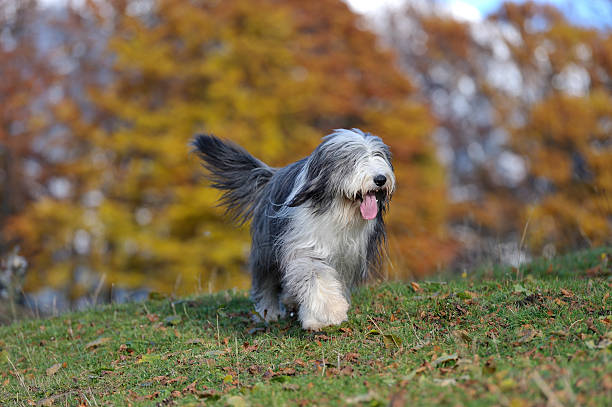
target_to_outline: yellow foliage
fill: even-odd
[[[450,258],[454,249],[445,234],[445,181],[441,167],[436,162],[430,137],[434,122],[424,105],[406,99],[413,87],[397,69],[392,55],[378,48],[374,35],[359,28],[358,20],[340,0],[326,0],[318,2],[257,0],[251,1],[194,2],[178,0],[159,0],[146,18],[137,18],[118,13],[109,52],[116,57],[113,69],[113,81],[108,86],[91,89],[92,101],[103,116],[90,127],[67,113],[62,115],[77,138],[89,147],[71,166],[71,178],[80,186],[70,201],[54,201],[50,209],[44,201],[34,204],[20,220],[20,231],[30,246],[39,248],[34,257],[38,281],[30,281],[33,286],[50,282],[70,284],[71,274],[78,265],[107,276],[107,284],[146,286],[158,291],[188,292],[248,285],[245,272],[250,240],[247,226],[233,227],[216,204],[217,192],[202,183],[202,172],[188,145],[195,132],[209,132],[232,139],[271,165],[285,165],[310,153],[324,135],[339,127],[359,127],[379,135],[391,146],[399,184],[389,217],[395,275],[401,276],[431,272]],[[76,231],[84,230],[90,238],[89,253],[75,253],[71,247]],[[47,245],[40,244],[53,224],[64,238]],[[82,208],[83,196],[97,190],[103,197],[102,201]],[[57,252],[69,253],[58,260]],[[63,274],[50,275],[59,267]]]

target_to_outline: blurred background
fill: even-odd
[[[152,293],[180,295],[249,287],[245,261],[249,250],[248,227],[232,227],[215,204],[218,194],[205,184],[200,166],[187,143],[196,132],[210,132],[238,143],[269,164],[281,167],[308,154],[334,128],[357,127],[380,135],[392,150],[399,184],[389,216],[389,279],[414,279],[444,270],[467,271],[481,264],[509,264],[515,267],[535,256],[551,256],[568,250],[611,243],[612,227],[612,0],[503,2],[493,0],[407,1],[323,0],[0,0],[0,316],[0,323],[22,313],[53,313],[103,302],[145,298]]]

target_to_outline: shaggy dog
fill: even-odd
[[[323,138],[322,143],[307,157],[283,168],[271,168],[237,145],[210,135],[197,135],[192,143],[207,172],[213,187],[223,191],[220,202],[238,222],[252,221],[251,227],[252,245],[249,262],[252,279],[251,294],[257,313],[268,322],[285,316],[288,310],[296,310],[303,329],[315,330],[347,320],[351,290],[381,266],[385,233],[383,218],[395,187],[395,179],[389,149],[380,138],[357,129],[348,130],[340,129]]]

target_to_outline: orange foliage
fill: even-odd
[[[71,165],[71,180],[79,187],[68,200],[40,200],[14,222],[32,252],[38,280],[30,282],[30,289],[42,284],[70,285],[73,292],[80,293],[77,278],[84,272],[107,275],[107,283],[142,286],[162,291],[188,292],[248,285],[248,277],[244,274],[249,242],[247,229],[232,227],[215,204],[217,193],[203,184],[197,158],[190,154],[188,143],[195,132],[209,132],[234,140],[271,165],[283,165],[308,154],[324,135],[339,127],[359,127],[379,135],[392,147],[399,185],[389,216],[395,275],[428,274],[449,259],[453,249],[445,235],[444,174],[435,159],[430,136],[433,121],[425,106],[409,98],[414,88],[396,67],[393,55],[380,49],[373,34],[360,28],[359,20],[341,1],[327,0],[318,2],[257,0],[251,1],[196,2],[176,0],[162,0],[139,17],[125,13],[126,2],[112,2],[116,12],[108,57],[115,57],[110,84],[91,87],[90,94],[97,112],[96,120],[87,121],[69,100],[65,102],[62,119],[78,142],[89,146]],[[48,240],[49,233],[58,238]]]

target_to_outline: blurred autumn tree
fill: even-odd
[[[429,136],[434,124],[426,108],[410,96],[415,90],[396,66],[391,54],[380,49],[373,34],[361,28],[357,17],[339,0],[311,2],[262,0],[209,1],[162,0],[155,2],[126,1],[90,2],[81,15],[91,19],[88,25],[110,29],[106,59],[114,61],[103,86],[88,81],[89,109],[83,114],[82,103],[66,97],[55,111],[59,121],[71,132],[80,148],[69,162],[70,194],[60,199],[46,196],[13,221],[13,230],[21,235],[39,273],[28,288],[44,285],[67,287],[76,298],[97,275],[107,275],[107,283],[148,287],[155,290],[187,292],[228,287],[249,284],[244,271],[249,242],[247,229],[231,227],[215,203],[218,194],[204,185],[196,157],[190,154],[188,143],[195,132],[210,132],[236,141],[270,165],[284,165],[307,154],[335,127],[359,127],[382,136],[393,150],[399,184],[389,218],[392,256],[397,267],[391,272],[423,274],[448,261],[454,249],[445,235],[445,182],[441,167],[437,164]]]
[[[498,12],[486,20],[477,22],[458,21],[437,5],[422,6],[407,2],[405,7],[389,14],[386,23],[380,29],[385,39],[400,54],[403,69],[414,77],[419,90],[430,103],[439,124],[434,133],[438,147],[438,154],[449,170],[451,207],[450,217],[455,235],[468,249],[477,251],[489,246],[488,242],[519,242],[526,224],[529,247],[536,252],[548,244],[559,250],[609,242],[611,237],[610,176],[612,172],[611,148],[610,85],[612,52],[610,31],[599,31],[571,24],[553,6],[531,3],[503,5]]]
[[[36,24],[37,13],[34,1],[0,0],[0,70],[0,257],[15,244],[17,239],[6,231],[8,218],[21,211],[28,202],[35,198],[40,192],[41,184],[52,175],[46,171],[49,163],[49,156],[44,154],[40,145],[34,146],[35,136],[48,128],[48,122],[41,109],[46,100],[46,93],[53,82],[55,76],[46,59],[38,50]]]
[[[501,122],[512,135],[511,145],[529,161],[529,175],[525,182],[534,192],[534,197],[523,212],[522,221],[529,224],[528,239],[534,249],[540,249],[546,245],[562,249],[610,243],[612,235],[612,77],[612,30],[602,32],[572,25],[553,7],[531,3],[520,5],[508,3],[494,16],[494,20],[509,25],[519,32],[523,40],[520,44],[509,45],[512,57],[523,76],[525,85],[537,92],[532,96],[531,103],[516,104],[509,113],[520,120],[508,120],[508,115]]]

